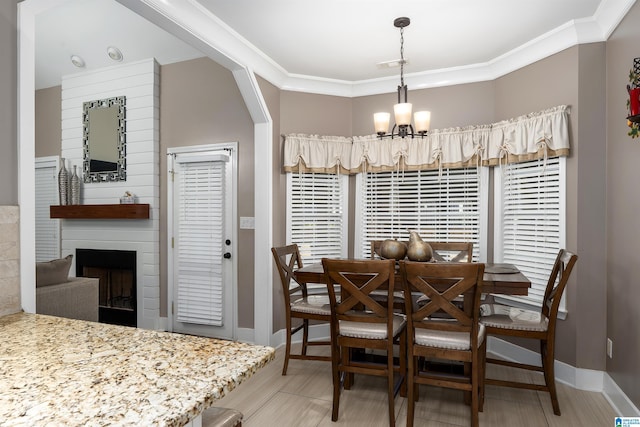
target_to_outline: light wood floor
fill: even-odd
[[[290,360],[286,377],[281,375],[283,363],[283,348],[279,348],[274,360],[216,404],[218,406],[234,408],[244,413],[243,427],[251,427],[380,426],[388,426],[385,378],[357,375],[353,389],[341,393],[339,420],[333,424],[331,420],[332,398],[331,369],[329,362]],[[487,386],[484,410],[480,415],[480,426],[565,426],[588,427],[614,426],[615,412],[601,393],[577,390],[563,384],[557,383],[562,416],[554,416],[548,394],[542,392]],[[469,426],[469,409],[462,401],[462,392],[420,385],[420,400],[416,406],[415,425],[429,427]],[[488,376],[495,378],[517,378],[529,381],[539,381],[538,373],[517,371],[511,368],[488,365]],[[406,426],[406,399],[397,395],[395,402],[396,426]],[[208,426],[206,414],[203,418],[203,426]]]

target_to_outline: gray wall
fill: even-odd
[[[0,163],[0,205],[18,205],[18,197],[17,133],[17,6],[18,0],[0,1],[0,58],[3,58],[0,62],[0,145],[2,152]]]
[[[628,76],[634,57],[640,57],[640,4],[636,3],[610,38],[606,46],[606,86],[607,94],[606,107],[607,115],[606,128],[607,182],[606,219],[607,239],[606,246],[598,242],[592,242],[600,247],[606,260],[607,284],[606,306],[607,312],[607,336],[613,340],[613,359],[607,359],[607,372],[638,408],[640,406],[640,310],[637,305],[640,300],[640,261],[639,257],[640,227],[640,197],[639,193],[640,171],[638,164],[640,157],[640,138],[633,139],[627,135],[628,129],[625,118],[628,113],[626,108]],[[600,304],[606,304],[604,298]]]
[[[62,135],[61,126],[62,122],[61,117],[61,86],[54,86],[54,87],[38,90],[35,92],[35,157],[56,156],[60,156]]]

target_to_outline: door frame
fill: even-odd
[[[229,150],[232,166],[231,177],[232,181],[231,220],[231,275],[232,311],[229,316],[232,323],[232,339],[236,341],[238,333],[238,289],[237,270],[238,239],[237,216],[238,154],[238,142],[227,142],[223,143],[167,148],[167,257],[167,325],[168,331],[173,332],[173,312],[172,307],[174,303],[174,257],[172,247],[173,229],[174,221],[173,206],[174,202],[172,172],[174,165],[174,154],[199,153],[213,151]]]

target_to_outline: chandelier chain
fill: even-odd
[[[405,86],[404,85],[403,71],[405,62],[404,57],[404,34],[403,36],[404,31],[404,27],[400,27],[400,36],[401,46],[400,50],[401,58],[400,64],[401,70],[401,86]]]

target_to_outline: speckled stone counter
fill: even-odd
[[[0,318],[0,426],[95,426],[118,425],[153,426],[182,426],[192,421],[216,401],[275,357],[273,348],[227,341],[60,318],[42,315],[20,313]]]

